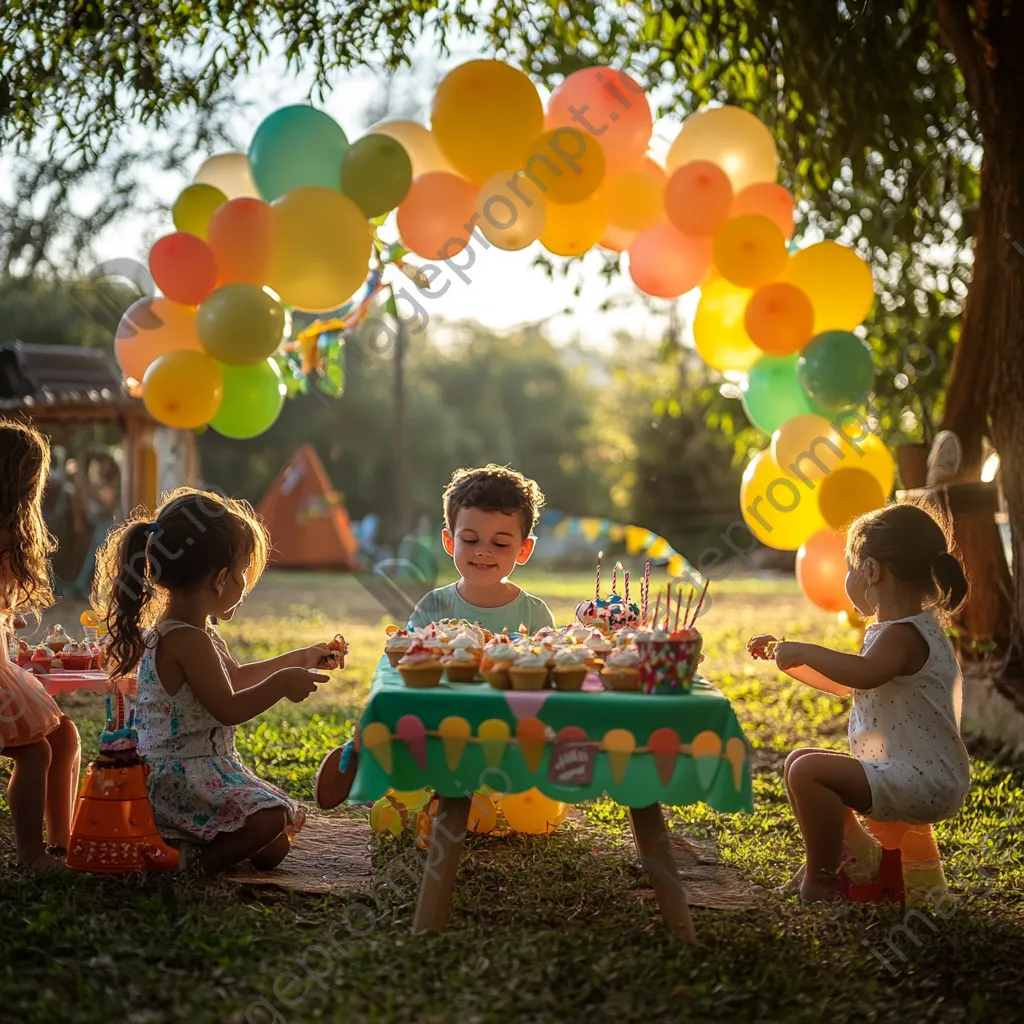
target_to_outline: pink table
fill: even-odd
[[[83,691],[104,695],[112,692],[111,680],[103,671],[76,671],[66,670],[61,672],[41,673],[37,675],[51,695],[69,692]],[[117,681],[117,691],[133,697],[136,692],[136,682],[134,678],[123,678]]]

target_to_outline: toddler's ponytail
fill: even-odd
[[[932,572],[938,593],[938,605],[949,613],[956,613],[965,603],[969,593],[969,587],[962,564],[955,555],[947,551],[938,556],[933,567]]]
[[[147,549],[151,526],[148,522],[136,521],[126,525],[111,535],[98,558],[97,580],[103,579],[103,585],[107,592],[102,595],[106,608],[106,623],[110,638],[107,648],[108,656],[113,662],[112,675],[119,676],[130,674],[136,667],[144,652],[143,625],[144,614],[154,595],[149,576]]]

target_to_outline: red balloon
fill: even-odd
[[[653,120],[649,103],[642,87],[626,72],[605,66],[585,68],[572,73],[552,92],[544,124],[547,129],[568,126],[590,132],[601,144],[606,160],[606,172],[610,175],[634,165],[644,157],[651,137]]]
[[[712,246],[710,238],[683,235],[669,224],[661,224],[640,233],[628,250],[630,275],[639,288],[647,294],[658,297],[671,298],[681,295],[700,285],[711,266]]]
[[[215,211],[208,228],[208,240],[216,260],[220,284],[245,283],[260,287],[268,283],[275,233],[275,218],[271,206],[259,198],[240,197],[225,203]]]
[[[431,172],[415,178],[407,195],[397,209],[397,226],[403,242],[411,251],[426,259],[446,259],[462,251],[467,245],[478,215],[476,209],[479,187],[455,175],[444,172]]]
[[[217,286],[217,264],[210,246],[197,236],[184,232],[176,232],[160,239],[152,246],[149,257],[149,265],[155,284],[167,298],[182,305],[197,306]]]
[[[845,551],[845,534],[821,529],[812,535],[798,551],[796,559],[796,576],[801,589],[807,598],[818,607],[829,612],[855,611],[854,607],[846,592],[845,585],[847,566]]]
[[[664,205],[669,218],[678,230],[688,235],[713,236],[729,217],[733,199],[732,186],[726,173],[716,164],[709,161],[693,161],[676,169],[669,179],[665,190]]]

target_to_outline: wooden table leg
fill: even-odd
[[[643,868],[650,878],[663,919],[672,934],[689,942],[696,942],[696,936],[683,885],[671,853],[668,834],[664,822],[660,805],[655,804],[644,808],[630,808],[628,811]]]
[[[414,932],[443,931],[449,914],[459,860],[462,852],[470,806],[470,797],[441,797],[434,823],[413,924]]]

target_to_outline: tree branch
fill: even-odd
[[[984,62],[971,20],[968,0],[938,0],[937,9],[939,27],[949,49],[954,55],[964,80],[968,99],[975,111],[981,111],[984,88]]]

